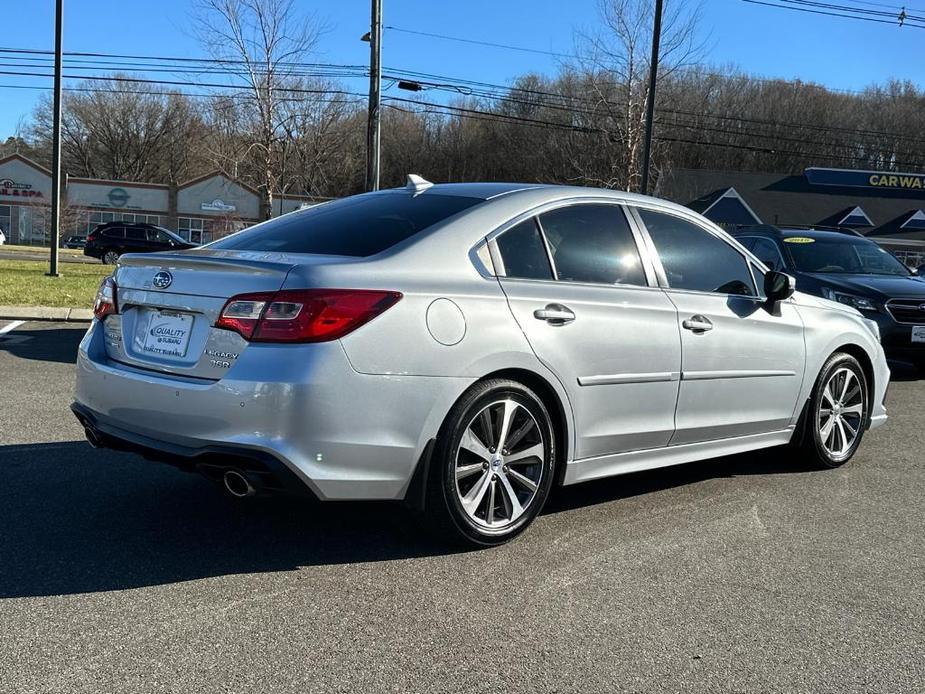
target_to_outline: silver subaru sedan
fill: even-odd
[[[796,292],[792,277],[770,270],[720,229],[691,210],[660,200],[621,192],[561,186],[483,183],[435,185],[411,175],[405,188],[349,197],[274,219],[195,250],[122,257],[114,274],[99,287],[94,320],[79,348],[75,412],[92,444],[136,453],[207,475],[237,497],[276,493],[307,493],[322,499],[400,499],[427,515],[427,525],[465,544],[494,545],[516,537],[537,517],[554,486],[787,444],[812,466],[837,467],[852,459],[867,429],[884,423],[889,374],[876,325],[848,306]]]

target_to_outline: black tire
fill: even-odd
[[[800,448],[805,461],[813,467],[828,468],[837,468],[851,460],[860,445],[868,425],[869,411],[868,384],[865,374],[856,358],[846,353],[836,352],[826,361],[815,383],[805,414],[803,423],[804,429]],[[848,392],[841,403],[841,393],[833,393],[830,384],[833,378],[844,373],[849,370],[853,377],[845,377],[848,381]],[[836,402],[830,402],[826,390],[828,385]],[[834,416],[834,423],[825,434],[826,425]],[[861,410],[859,414],[851,412],[859,403]],[[856,432],[851,440],[853,426],[857,426]],[[836,390],[840,390],[839,384],[835,383]]]
[[[465,393],[449,412],[437,437],[429,470],[425,511],[429,527],[444,539],[468,546],[485,547],[504,544],[523,532],[541,511],[554,482],[556,462],[555,436],[550,415],[540,398],[523,384],[508,379],[491,379],[476,384]],[[529,448],[535,450],[538,442],[543,445],[543,456],[526,458],[535,462],[510,462],[510,468],[519,467],[511,474],[508,464],[499,463],[490,442],[481,442],[482,438],[499,438],[484,434],[487,427],[483,412],[488,412],[487,418],[493,428],[502,428],[497,413],[503,418],[505,400],[514,402],[508,442],[524,429],[528,432],[514,444],[508,457],[512,461]],[[486,488],[471,517],[462,504],[467,478],[457,481],[457,468],[473,468],[480,464],[483,468],[469,475],[474,478],[469,493],[487,477]],[[492,453],[490,463],[460,447],[471,425],[484,433],[476,438]],[[536,488],[532,491],[512,476],[517,474],[517,469],[523,472],[519,477],[529,476]],[[518,504],[523,500],[522,513],[516,517],[516,507],[509,496],[515,494]],[[497,500],[488,517],[488,505]],[[521,497],[522,493],[530,496],[525,502]],[[496,527],[487,527],[492,522],[501,524]],[[496,509],[501,520],[494,520]],[[533,424],[527,422],[532,416]]]
[[[118,262],[119,254],[117,251],[111,250],[107,250],[102,253],[101,260],[102,264],[107,264],[114,265]]]

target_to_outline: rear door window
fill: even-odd
[[[504,264],[506,277],[512,278],[546,280],[552,280],[553,276],[547,253],[534,217],[516,225],[499,236],[496,242]]]
[[[744,256],[726,241],[695,224],[679,217],[646,209],[640,208],[639,213],[657,250],[671,288],[731,295],[757,296],[749,265]]]
[[[146,236],[148,241],[163,244],[168,244],[169,238],[166,233],[161,230],[157,229],[146,229]]]
[[[454,215],[481,203],[482,199],[460,196],[429,193],[413,195],[403,192],[388,192],[345,198],[271,220],[211,244],[210,248],[236,250],[263,251],[363,257],[377,254]]]
[[[125,238],[125,232],[124,228],[120,227],[111,227],[103,231],[103,235],[110,238],[119,239]]]
[[[142,241],[146,240],[145,230],[140,228],[134,228],[130,227],[125,229],[125,235],[128,240],[138,241]]]
[[[577,204],[557,209],[540,215],[539,219],[551,251],[558,280],[605,284],[625,284],[646,286],[646,279],[640,256],[634,238],[622,209],[616,205],[594,204]]]

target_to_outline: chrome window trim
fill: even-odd
[[[496,276],[494,269],[495,263],[489,243],[484,240],[471,248],[469,252],[470,261],[478,272],[483,278],[490,279]]]
[[[541,284],[548,284],[551,286],[560,286],[564,285],[580,287],[584,287],[592,289],[622,289],[638,291],[658,292],[663,294],[664,290],[660,287],[628,284],[605,284],[586,282],[581,282],[566,280],[543,280],[537,279],[508,277],[500,275],[496,278],[507,282]],[[744,298],[756,298],[754,297],[741,297]]]
[[[765,272],[769,271],[760,260],[746,249],[731,236],[715,225],[706,220],[701,218],[693,212],[689,212],[652,204],[637,202],[629,205],[633,209],[652,253],[652,261],[656,268],[659,278],[660,286],[667,291],[701,295],[724,297],[736,297],[746,299],[764,300],[760,295],[760,291],[751,270],[750,263],[754,263]],[[670,286],[660,257],[638,209],[644,209],[678,218],[688,222],[708,234],[727,244],[742,257],[747,266],[754,285],[756,295],[745,295],[678,288]]]
[[[560,280],[552,251],[545,229],[540,219],[539,215],[535,215],[533,219],[542,241],[550,268],[553,276],[553,280],[560,281]]]
[[[485,238],[489,243],[489,248],[494,249],[492,256],[497,273],[496,277],[510,279],[525,279],[523,278],[507,278],[504,272],[504,267],[494,239],[528,218],[534,217],[547,251],[547,254],[555,279],[551,281],[588,286],[611,288],[609,287],[658,288],[655,270],[650,266],[651,260],[647,247],[643,245],[645,237],[640,233],[634,222],[627,199],[607,196],[584,196],[565,198],[547,202],[532,208],[516,216],[492,230]],[[559,280],[558,275],[545,232],[539,219],[539,215],[564,207],[570,207],[578,204],[604,204],[620,208],[626,220],[634,241],[648,285],[577,282],[570,280]],[[541,282],[550,280],[525,280]]]

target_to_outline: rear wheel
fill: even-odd
[[[103,264],[114,265],[118,262],[119,257],[120,257],[118,252],[113,250],[109,250],[103,254],[102,259]]]
[[[805,423],[807,430],[803,438],[802,448],[808,462],[828,468],[840,467],[851,459],[860,445],[867,424],[868,412],[868,384],[862,368],[854,357],[845,353],[835,353],[828,360],[821,371],[813,390],[809,404]]]
[[[449,413],[438,437],[430,470],[426,511],[435,529],[444,535],[471,545],[486,546],[501,544],[515,537],[527,527],[541,510],[552,486],[555,461],[554,436],[550,416],[542,402],[530,389],[514,381],[497,379],[479,383],[465,394]]]

